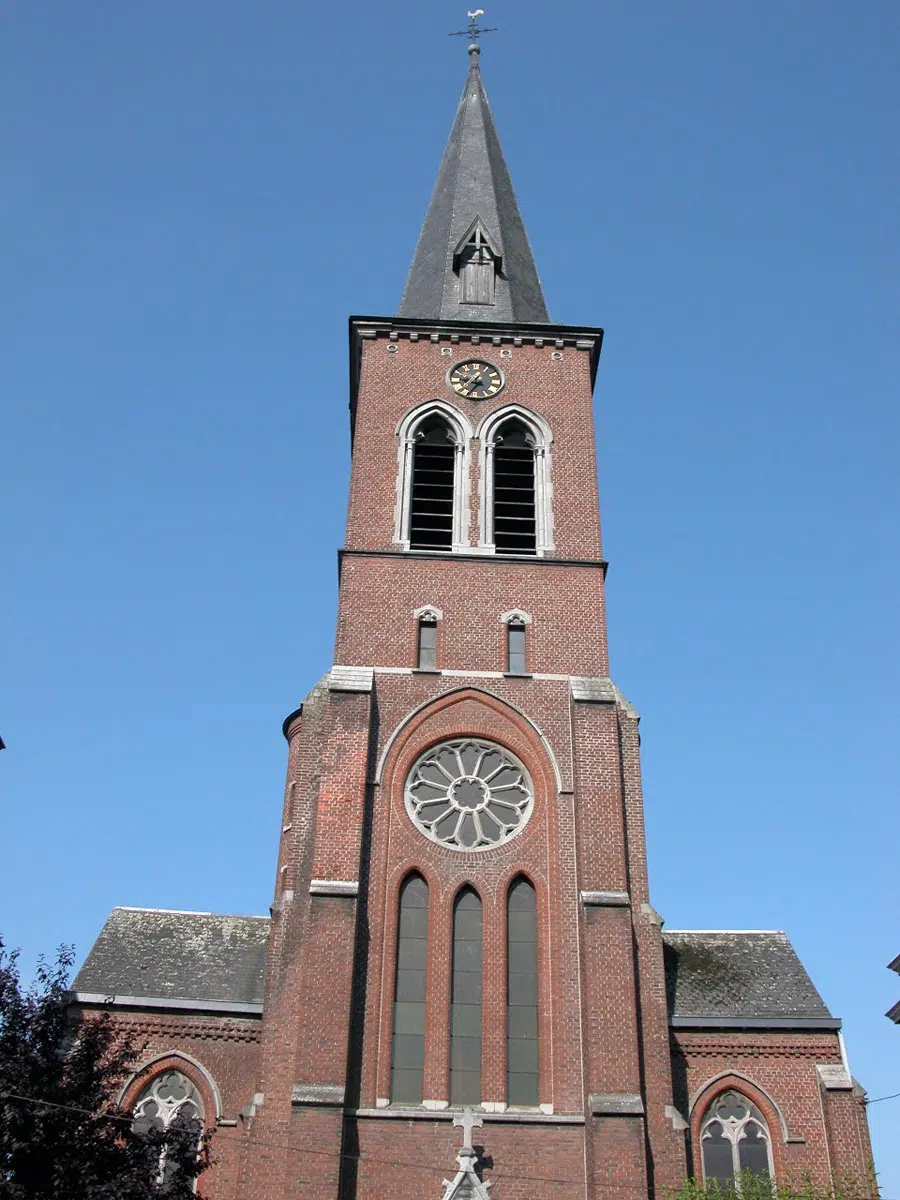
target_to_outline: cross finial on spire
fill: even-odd
[[[454,1118],[453,1122],[454,1126],[461,1126],[463,1129],[463,1151],[472,1147],[472,1132],[475,1127],[479,1127],[483,1125],[483,1120],[480,1115],[476,1115],[470,1107],[463,1110],[462,1116]]]
[[[475,11],[468,11],[469,23],[467,30],[453,32],[448,36],[467,36],[470,40],[468,51],[470,55],[475,56],[481,53],[478,43],[479,37],[488,32],[498,31],[496,27],[483,27],[478,24],[478,18],[484,16],[484,10],[478,7]]]

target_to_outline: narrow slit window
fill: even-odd
[[[427,956],[428,886],[420,875],[410,875],[400,889],[397,958],[395,985],[391,1063],[391,1101],[421,1105],[423,1094],[425,1031],[425,999]]]
[[[456,442],[450,426],[442,417],[432,417],[423,423],[416,432],[413,455],[409,526],[410,549],[451,550],[453,542],[454,486]]]
[[[507,917],[507,1101],[510,1106],[535,1106],[539,1104],[537,954],[537,913],[535,889],[527,879],[519,878],[512,885],[508,894]]]
[[[493,516],[494,543],[497,553],[536,554],[535,449],[534,436],[521,420],[513,419],[502,425],[496,437],[494,451]]]
[[[526,644],[526,625],[521,621],[510,621],[507,627],[507,674],[526,674],[525,648]]]
[[[436,670],[437,628],[437,620],[432,617],[424,617],[419,620],[418,629],[418,644],[417,667],[421,670]]]
[[[481,1088],[482,964],[482,901],[473,888],[467,886],[459,895],[454,906],[453,923],[453,950],[451,1006],[450,1071],[450,1102],[452,1106],[481,1104]]]

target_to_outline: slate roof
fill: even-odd
[[[122,1004],[126,998],[174,1002],[209,1003],[214,1007],[261,1006],[269,925],[268,918],[129,908],[114,908],[71,987],[78,996],[115,997]]]
[[[501,147],[479,68],[478,51],[470,52],[471,64],[411,266],[398,313],[400,317],[441,320],[448,319],[471,321],[545,323],[550,321],[535,264]],[[457,276],[453,268],[453,256],[458,244],[478,216],[502,256],[501,273],[496,282],[495,301],[492,305],[460,305]]]
[[[663,935],[670,1019],[677,1023],[695,1024],[704,1019],[724,1019],[731,1025],[747,1018],[757,1024],[771,1019],[781,1024],[794,1020],[834,1020],[798,958],[786,935],[780,931],[665,931]]]

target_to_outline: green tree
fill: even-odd
[[[117,1110],[116,1098],[124,1080],[132,1072],[141,1048],[118,1032],[108,1011],[73,1022],[69,1005],[68,980],[73,961],[73,951],[62,947],[52,965],[41,959],[32,986],[22,987],[16,953],[8,953],[0,940],[0,1200],[195,1200],[195,1182],[209,1162],[208,1136],[196,1121],[185,1121],[165,1131],[135,1131],[130,1115]]]
[[[807,1174],[778,1185],[764,1175],[745,1173],[737,1180],[725,1182],[714,1180],[704,1182],[689,1178],[679,1189],[668,1196],[666,1200],[868,1200],[879,1195],[873,1170],[863,1186],[858,1181],[836,1179],[826,1185],[814,1184]]]

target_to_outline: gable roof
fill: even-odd
[[[478,48],[470,48],[470,68],[411,265],[398,316],[408,318],[496,322],[547,323],[549,318],[538,274],[501,146],[480,72]],[[502,261],[501,272],[496,281],[493,305],[464,305],[459,302],[459,283],[453,266],[460,242],[479,218]]]
[[[72,985],[74,999],[83,1003],[113,1002],[123,1006],[258,1014],[262,1011],[269,918],[119,907],[112,911]],[[670,1023],[677,1027],[838,1027],[812,983],[785,934],[779,931],[665,931],[663,935]]]
[[[183,1007],[242,1012],[261,1011],[269,924],[268,918],[129,908],[114,908],[72,984],[75,999],[90,1003],[113,999],[119,1004],[133,1003],[139,1007]]]
[[[819,1027],[836,1027],[839,1023],[832,1017],[785,934],[780,931],[673,931],[663,932],[669,1014],[672,1025],[787,1025],[812,1022]]]

